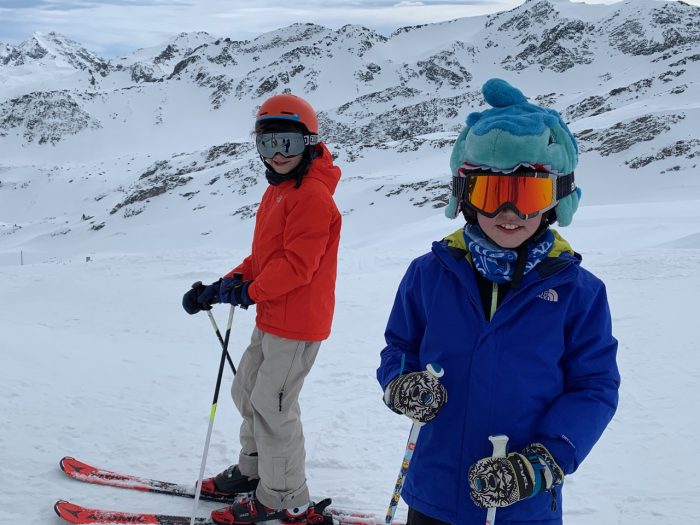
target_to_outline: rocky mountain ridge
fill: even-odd
[[[347,25],[337,30],[302,22],[242,42],[201,33],[182,33],[160,46],[136,51],[131,55],[106,61],[59,34],[36,35],[18,47],[0,43],[0,77],[7,79],[0,91],[0,146],[7,154],[0,164],[0,200],[21,199],[22,190],[73,180],[77,163],[85,168],[90,189],[75,190],[83,197],[79,208],[56,207],[56,213],[82,231],[87,216],[91,233],[105,236],[116,220],[130,220],[148,210],[148,203],[171,203],[174,210],[184,198],[193,214],[208,206],[222,207],[225,198],[234,203],[231,217],[250,218],[263,187],[258,158],[249,140],[253,113],[260,102],[273,93],[295,92],[311,100],[319,111],[320,132],[348,176],[347,192],[363,185],[390,199],[404,199],[418,208],[443,206],[448,188],[447,159],[451,143],[469,111],[481,108],[481,84],[493,75],[510,80],[535,101],[558,109],[568,120],[592,169],[603,161],[621,174],[660,171],[690,175],[700,150],[693,122],[700,114],[696,101],[700,92],[700,8],[680,2],[641,0],[594,6],[559,0],[528,0],[517,8],[496,14],[399,29],[387,37],[363,26]],[[4,233],[19,241],[21,229],[34,228],[37,236],[56,225],[35,220],[25,208],[8,206],[17,217],[0,216],[0,244]],[[425,172],[411,169],[422,158],[434,158]],[[100,167],[111,158],[112,169]],[[373,195],[363,204],[373,206]]]

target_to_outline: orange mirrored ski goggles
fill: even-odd
[[[531,170],[519,170],[514,173],[498,173],[487,171],[460,170],[460,177],[455,177],[453,192],[472,208],[488,217],[494,217],[503,210],[510,209],[523,219],[529,219],[554,208],[560,200],[575,190],[574,174],[559,176],[550,173]]]

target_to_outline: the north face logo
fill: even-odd
[[[558,293],[553,289],[549,289],[544,291],[537,295],[538,298],[548,301],[553,302],[558,302]]]

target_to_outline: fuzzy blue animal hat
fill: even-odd
[[[484,111],[470,113],[466,120],[466,126],[459,135],[453,148],[450,161],[453,178],[464,177],[459,170],[486,169],[498,172],[509,173],[521,167],[529,167],[549,172],[561,176],[572,174],[578,162],[578,147],[575,139],[557,111],[529,103],[521,91],[501,79],[493,78],[484,83],[482,90],[485,101],[493,107]],[[561,199],[555,209],[559,226],[569,225],[578,206],[581,194],[581,189],[577,189]],[[453,183],[453,193],[450,198],[445,213],[448,218],[454,218],[460,213],[460,204],[463,196],[455,195],[455,188],[465,186]]]

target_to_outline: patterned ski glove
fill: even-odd
[[[519,453],[511,453],[504,457],[490,457],[481,459],[471,466],[468,476],[471,500],[480,508],[499,507],[505,507],[563,483],[564,473],[546,448],[538,442],[527,446]]]
[[[447,391],[437,378],[432,374],[426,371],[421,371],[398,376],[389,383],[384,393],[384,402],[394,412],[405,415],[416,422],[425,423],[433,420],[447,401]]]

